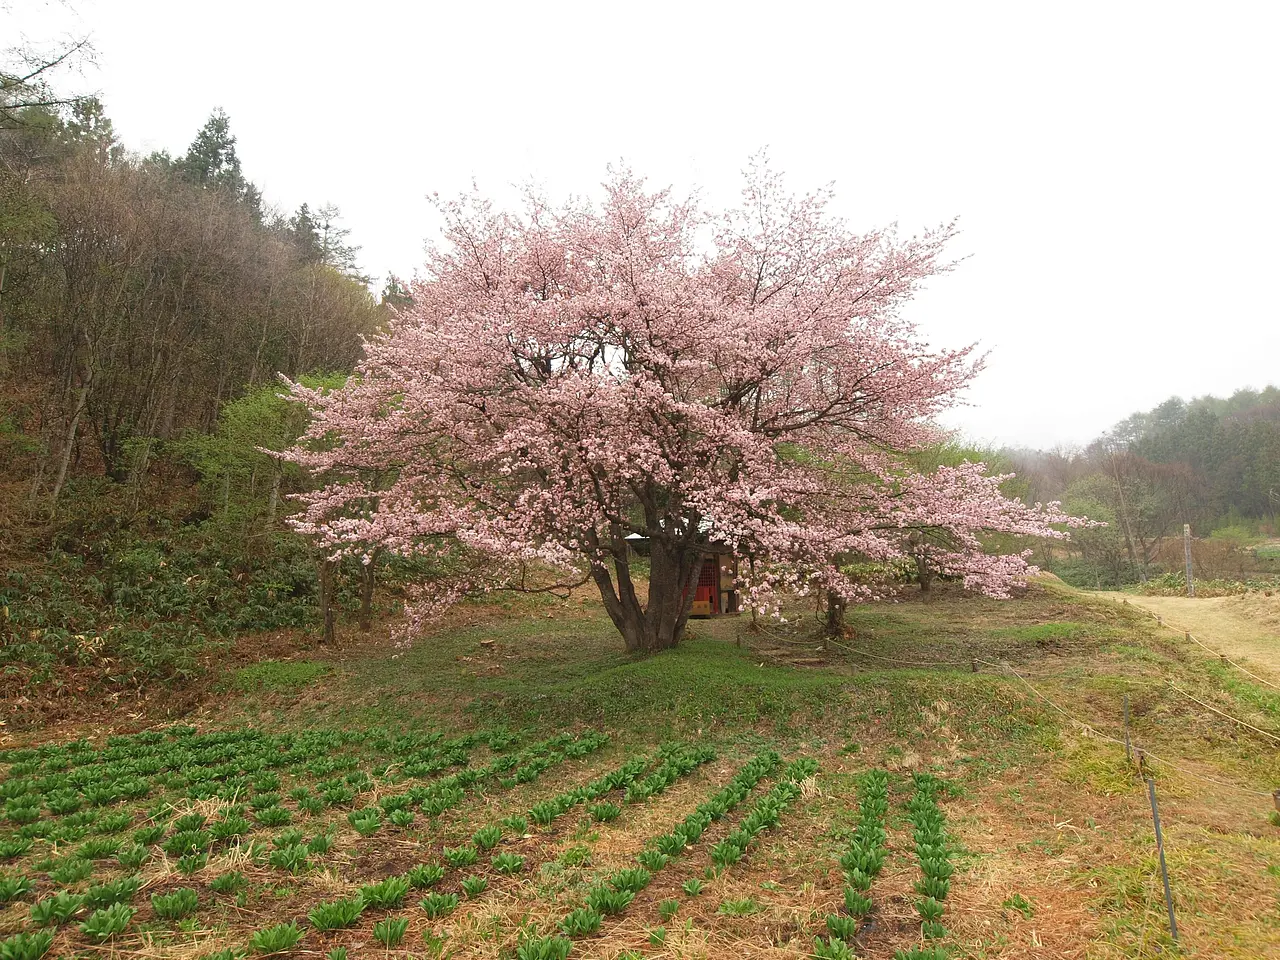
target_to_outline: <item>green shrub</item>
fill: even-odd
[[[852,887],[846,887],[844,893],[846,911],[853,917],[864,917],[871,911],[872,903],[870,898]]]
[[[286,808],[278,806],[268,806],[255,811],[254,816],[258,823],[267,827],[283,826],[292,820],[290,811]]]
[[[373,907],[390,910],[399,907],[403,902],[410,888],[410,881],[404,877],[392,876],[373,884],[362,886],[360,890],[360,894],[366,904]]]
[[[588,809],[590,816],[597,822],[609,822],[618,818],[622,814],[622,809],[619,805],[606,802],[592,804]]]
[[[458,894],[446,894],[431,892],[420,901],[420,905],[429,919],[438,919],[446,916],[458,907],[459,899]]]
[[[270,853],[269,862],[272,866],[297,874],[306,868],[308,853],[307,847],[298,844],[292,846],[277,848]]]
[[[367,836],[377,831],[381,826],[381,815],[377,808],[370,807],[360,811],[353,811],[348,815],[348,819],[353,828],[362,836]]]
[[[474,865],[478,859],[478,852],[475,846],[467,844],[456,848],[444,848],[442,854],[446,862],[453,868],[460,868]]]
[[[116,856],[121,846],[119,841],[109,838],[90,839],[75,850],[73,856],[86,860],[99,860],[111,858]]]
[[[0,877],[0,903],[7,903],[18,899],[34,891],[36,885],[26,876],[5,875]]]
[[[32,840],[20,837],[9,837],[0,840],[0,860],[9,860],[16,859],[26,854],[32,846]]]
[[[180,888],[167,894],[152,894],[151,903],[157,917],[167,920],[175,920],[180,919],[194,912],[198,907],[198,895],[196,890],[189,888]]]
[[[635,858],[645,869],[654,872],[661,870],[669,862],[670,858],[665,854],[658,850],[650,849],[641,851]]]
[[[916,891],[926,898],[932,898],[939,901],[945,900],[949,892],[950,886],[950,880],[927,876],[915,882],[914,887]]]
[[[509,875],[520,872],[524,865],[524,857],[510,852],[503,852],[492,857],[491,862],[495,870],[500,874]]]
[[[84,896],[62,891],[55,895],[36,902],[31,906],[29,918],[37,927],[68,923],[84,905]]]
[[[143,845],[150,845],[159,842],[164,834],[165,828],[162,826],[150,826],[134,830],[133,839],[136,844]]]
[[[121,850],[117,855],[117,862],[124,868],[128,870],[136,870],[149,858],[150,854],[146,846],[139,844]]]
[[[396,947],[403,941],[409,922],[407,918],[397,918],[387,917],[374,924],[372,932],[375,939],[389,949]]]
[[[946,937],[948,933],[947,928],[940,922],[927,920],[922,922],[921,927],[921,934],[926,939],[941,939]]]
[[[234,893],[247,886],[247,879],[241,871],[228,871],[214,878],[210,883],[210,889],[217,893]]]
[[[206,867],[208,862],[209,856],[207,852],[188,854],[179,858],[176,863],[177,870],[182,874],[188,876],[195,874]]]
[[[316,905],[310,912],[308,918],[312,926],[319,931],[328,931],[350,927],[359,922],[365,908],[365,901],[359,896]]]
[[[835,914],[829,914],[826,919],[827,928],[832,937],[842,940],[851,941],[855,938],[858,926],[857,918]]]
[[[622,890],[637,894],[650,883],[652,876],[649,871],[641,867],[619,870],[608,880],[615,890]]]
[[[597,887],[590,890],[586,898],[588,906],[602,914],[609,915],[615,915],[621,913],[634,900],[635,894],[632,890],[618,890],[605,887]]]
[[[90,886],[84,893],[85,905],[92,908],[105,907],[125,903],[131,900],[141,886],[141,878],[136,876],[128,876]]]
[[[267,955],[286,952],[294,947],[302,937],[303,932],[296,922],[292,921],[286,924],[282,924],[256,931],[251,937],[249,943],[252,950],[257,953]]]
[[[854,960],[855,955],[849,946],[840,938],[833,937],[828,939],[815,938],[813,951],[811,955],[815,960]]]
[[[411,887],[415,889],[425,889],[439,882],[445,876],[445,870],[442,866],[434,864],[420,864],[411,868],[405,875]]]
[[[211,824],[208,831],[212,838],[217,841],[223,841],[233,839],[249,833],[253,828],[253,824],[246,818],[237,814],[228,814],[221,819]]]
[[[118,833],[128,828],[133,823],[133,815],[128,811],[120,811],[100,818],[95,825],[95,831],[102,834]]]
[[[53,868],[49,873],[51,879],[60,886],[69,886],[88,878],[93,874],[94,868],[92,862],[78,859],[73,857],[63,861]]]
[[[461,884],[461,888],[468,898],[474,898],[480,895],[487,889],[488,883],[487,879],[479,874],[462,879]]]
[[[301,829],[294,827],[282,832],[272,839],[273,844],[276,848],[297,846],[301,845],[305,835]]]
[[[52,931],[39,931],[31,933],[20,933],[0,941],[0,960],[40,960],[50,949],[54,936]]]
[[[595,933],[600,929],[603,917],[601,912],[589,906],[585,906],[576,909],[566,915],[560,924],[560,930],[568,937],[577,937]]]
[[[522,941],[517,948],[517,960],[567,960],[572,948],[572,941],[566,938],[554,937],[535,937]]]
[[[105,941],[125,930],[136,913],[134,908],[124,903],[116,903],[112,905],[96,910],[78,927],[85,936],[98,941]]]
[[[202,830],[206,825],[207,819],[204,815],[193,812],[179,816],[173,822],[172,827],[176,833],[192,832]]]

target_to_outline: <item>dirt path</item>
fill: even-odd
[[[1167,625],[1179,630],[1187,630],[1214,650],[1224,653],[1270,679],[1280,682],[1280,597],[1265,598],[1261,596],[1203,598],[1144,596],[1114,592],[1101,594],[1118,601],[1124,599],[1130,603],[1160,616]]]

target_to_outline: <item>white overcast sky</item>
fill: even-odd
[[[472,181],[499,197],[532,177],[555,196],[592,191],[610,162],[623,158],[655,184],[699,189],[712,205],[734,202],[746,158],[763,146],[797,191],[835,181],[838,211],[859,229],[897,222],[904,234],[960,217],[959,270],[934,281],[909,312],[937,345],[979,344],[990,352],[988,367],[947,422],[979,441],[1044,447],[1085,442],[1121,418],[1176,394],[1188,397],[1280,382],[1280,315],[1275,296],[1280,216],[1280,57],[1276,51],[1280,4],[1082,3],[633,3],[293,2],[228,0],[212,5],[153,0],[73,0],[75,11],[40,0],[12,0],[0,14],[0,46],[75,32],[91,34],[99,62],[74,83],[100,93],[127,147],[181,153],[215,106],[229,112],[245,172],[278,208],[332,202],[341,207],[368,272],[412,274],[435,227],[425,195],[457,193]]]

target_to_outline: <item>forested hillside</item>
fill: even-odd
[[[258,451],[289,446],[303,427],[303,414],[279,396],[278,373],[320,384],[340,383],[387,311],[387,298],[371,294],[336,208],[302,206],[290,215],[271,209],[241,166],[229,117],[215,110],[182,154],[132,155],[120,145],[104,107],[93,98],[58,104],[56,97],[7,83],[0,115],[0,456],[5,464],[0,491],[0,607],[5,610],[3,665],[41,668],[105,660],[120,679],[192,671],[200,637],[311,621],[317,570],[306,544],[279,529],[286,495],[298,489],[297,472]]]
[[[1196,559],[1204,576],[1237,576],[1273,572],[1271,555],[1246,549],[1252,541],[1276,535],[1280,513],[1280,388],[1271,385],[1262,390],[1242,389],[1225,399],[1206,395],[1188,402],[1174,396],[1151,411],[1134,413],[1081,451],[1005,451],[1034,499],[1063,499],[1069,511],[1108,521],[1108,526],[1077,533],[1075,562],[1057,563],[1060,572],[1082,586],[1113,586],[1182,568],[1182,525],[1189,522],[1197,538],[1211,538],[1196,545]]]

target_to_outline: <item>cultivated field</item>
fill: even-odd
[[[1150,957],[1170,950],[1146,790],[1116,743],[1128,694],[1134,742],[1152,756],[1183,950],[1198,957],[1279,957],[1280,829],[1272,820],[1280,697],[1132,609],[1044,584],[1010,603],[950,597],[854,610],[851,635],[824,652],[812,648],[803,615],[754,633],[747,618],[698,623],[682,648],[650,659],[629,659],[591,600],[469,607],[400,659],[382,639],[319,654],[276,638],[277,658],[228,672],[178,723],[123,709],[8,737],[0,761],[0,954],[4,960],[62,956],[227,957],[276,953],[316,957]]]

